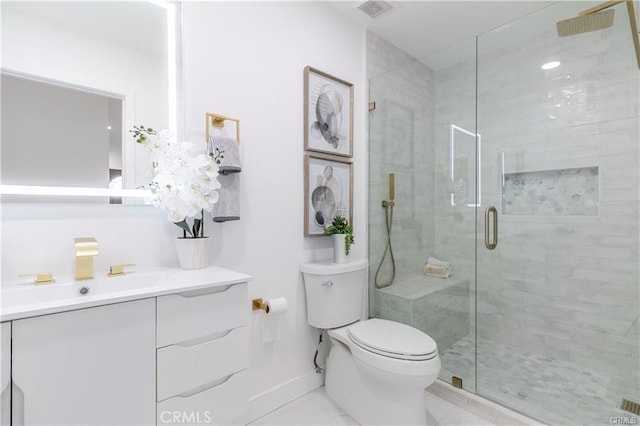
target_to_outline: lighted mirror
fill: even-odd
[[[176,130],[177,3],[155,1],[49,2],[3,1],[1,18],[2,68],[1,118],[2,122],[1,171],[2,194],[21,194],[2,197],[4,201],[52,201],[35,195],[68,195],[101,196],[83,199],[82,202],[119,203],[122,196],[140,195],[135,191],[149,182],[152,168],[143,148],[137,145],[128,132],[134,124]]]

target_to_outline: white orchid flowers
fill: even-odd
[[[218,173],[217,158],[212,155],[203,153],[195,155],[190,154],[194,145],[189,142],[177,141],[176,137],[167,130],[156,131],[142,126],[135,126],[132,132],[138,143],[144,144],[154,164],[155,174],[151,183],[152,201],[154,206],[169,210],[168,219],[184,230],[184,237],[198,238],[203,236],[202,220],[204,211],[211,212],[219,196],[217,191],[221,186],[217,179]],[[187,222],[188,218],[194,218],[192,227]]]

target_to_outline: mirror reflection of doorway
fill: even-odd
[[[112,178],[110,170],[123,170],[122,144],[123,140],[122,99],[93,91],[24,76],[2,73],[1,78],[2,89],[1,100],[2,139],[1,156],[1,179],[3,184],[18,184],[54,186],[78,186],[98,188],[108,188]]]

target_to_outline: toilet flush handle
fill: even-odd
[[[323,285],[321,286],[327,287],[331,287],[335,284],[330,280],[321,284]]]

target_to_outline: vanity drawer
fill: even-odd
[[[249,322],[250,307],[248,299],[248,283],[233,284],[227,288],[217,288],[191,292],[174,294],[163,296],[157,298],[157,347],[162,347],[206,336],[245,325]]]
[[[157,424],[171,423],[204,424],[222,424],[242,414],[248,407],[248,390],[249,386],[247,369],[233,375],[225,381],[195,394],[185,394],[168,399],[157,404]],[[179,419],[173,419],[174,415],[187,416]]]
[[[249,326],[244,326],[233,330],[227,334],[218,338],[189,346],[177,345],[168,346],[157,350],[157,400],[160,401],[215,381],[247,368],[249,363]]]

